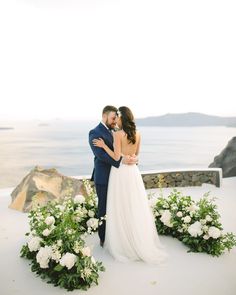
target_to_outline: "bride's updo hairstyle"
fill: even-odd
[[[124,131],[127,135],[128,141],[133,144],[135,144],[136,140],[136,125],[134,121],[134,117],[132,111],[128,108],[129,107],[123,106],[118,108],[117,114],[120,118],[122,123],[122,127]]]

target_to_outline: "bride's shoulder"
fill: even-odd
[[[113,136],[118,137],[119,137],[123,136],[123,132],[124,134],[123,130],[118,130],[114,132],[113,135]]]
[[[136,130],[136,136],[140,137],[141,135],[139,130]]]

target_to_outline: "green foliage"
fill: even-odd
[[[220,215],[217,211],[217,207],[215,203],[215,198],[210,198],[208,193],[204,194],[202,198],[196,203],[190,196],[185,196],[175,189],[174,189],[166,199],[163,195],[155,200],[152,200],[153,205],[152,206],[157,230],[159,234],[166,235],[170,235],[178,239],[189,247],[189,251],[196,252],[203,252],[215,256],[219,256],[227,250],[230,251],[236,244],[236,236],[232,233],[228,233],[224,234],[222,225],[220,221]]]
[[[103,221],[95,218],[97,207],[97,198],[94,191],[86,180],[84,182],[88,194],[87,198],[79,195],[72,199],[69,194],[61,203],[52,202],[43,207],[38,207],[29,213],[30,233],[25,233],[28,237],[28,241],[21,249],[21,257],[31,260],[31,270],[48,282],[66,289],[70,291],[77,289],[87,290],[92,284],[98,284],[99,272],[105,270],[101,262],[96,262],[89,249],[86,245],[84,239],[86,235],[91,234],[97,230],[98,226]]]

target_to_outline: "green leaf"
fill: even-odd
[[[65,267],[59,264],[55,266],[54,269],[55,271],[59,272]]]

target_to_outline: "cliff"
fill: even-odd
[[[212,163],[208,166],[211,168],[222,168],[223,176],[224,177],[231,177],[236,176],[236,137],[233,137],[228,143],[226,147],[224,148],[220,154],[215,157],[213,163]]]

